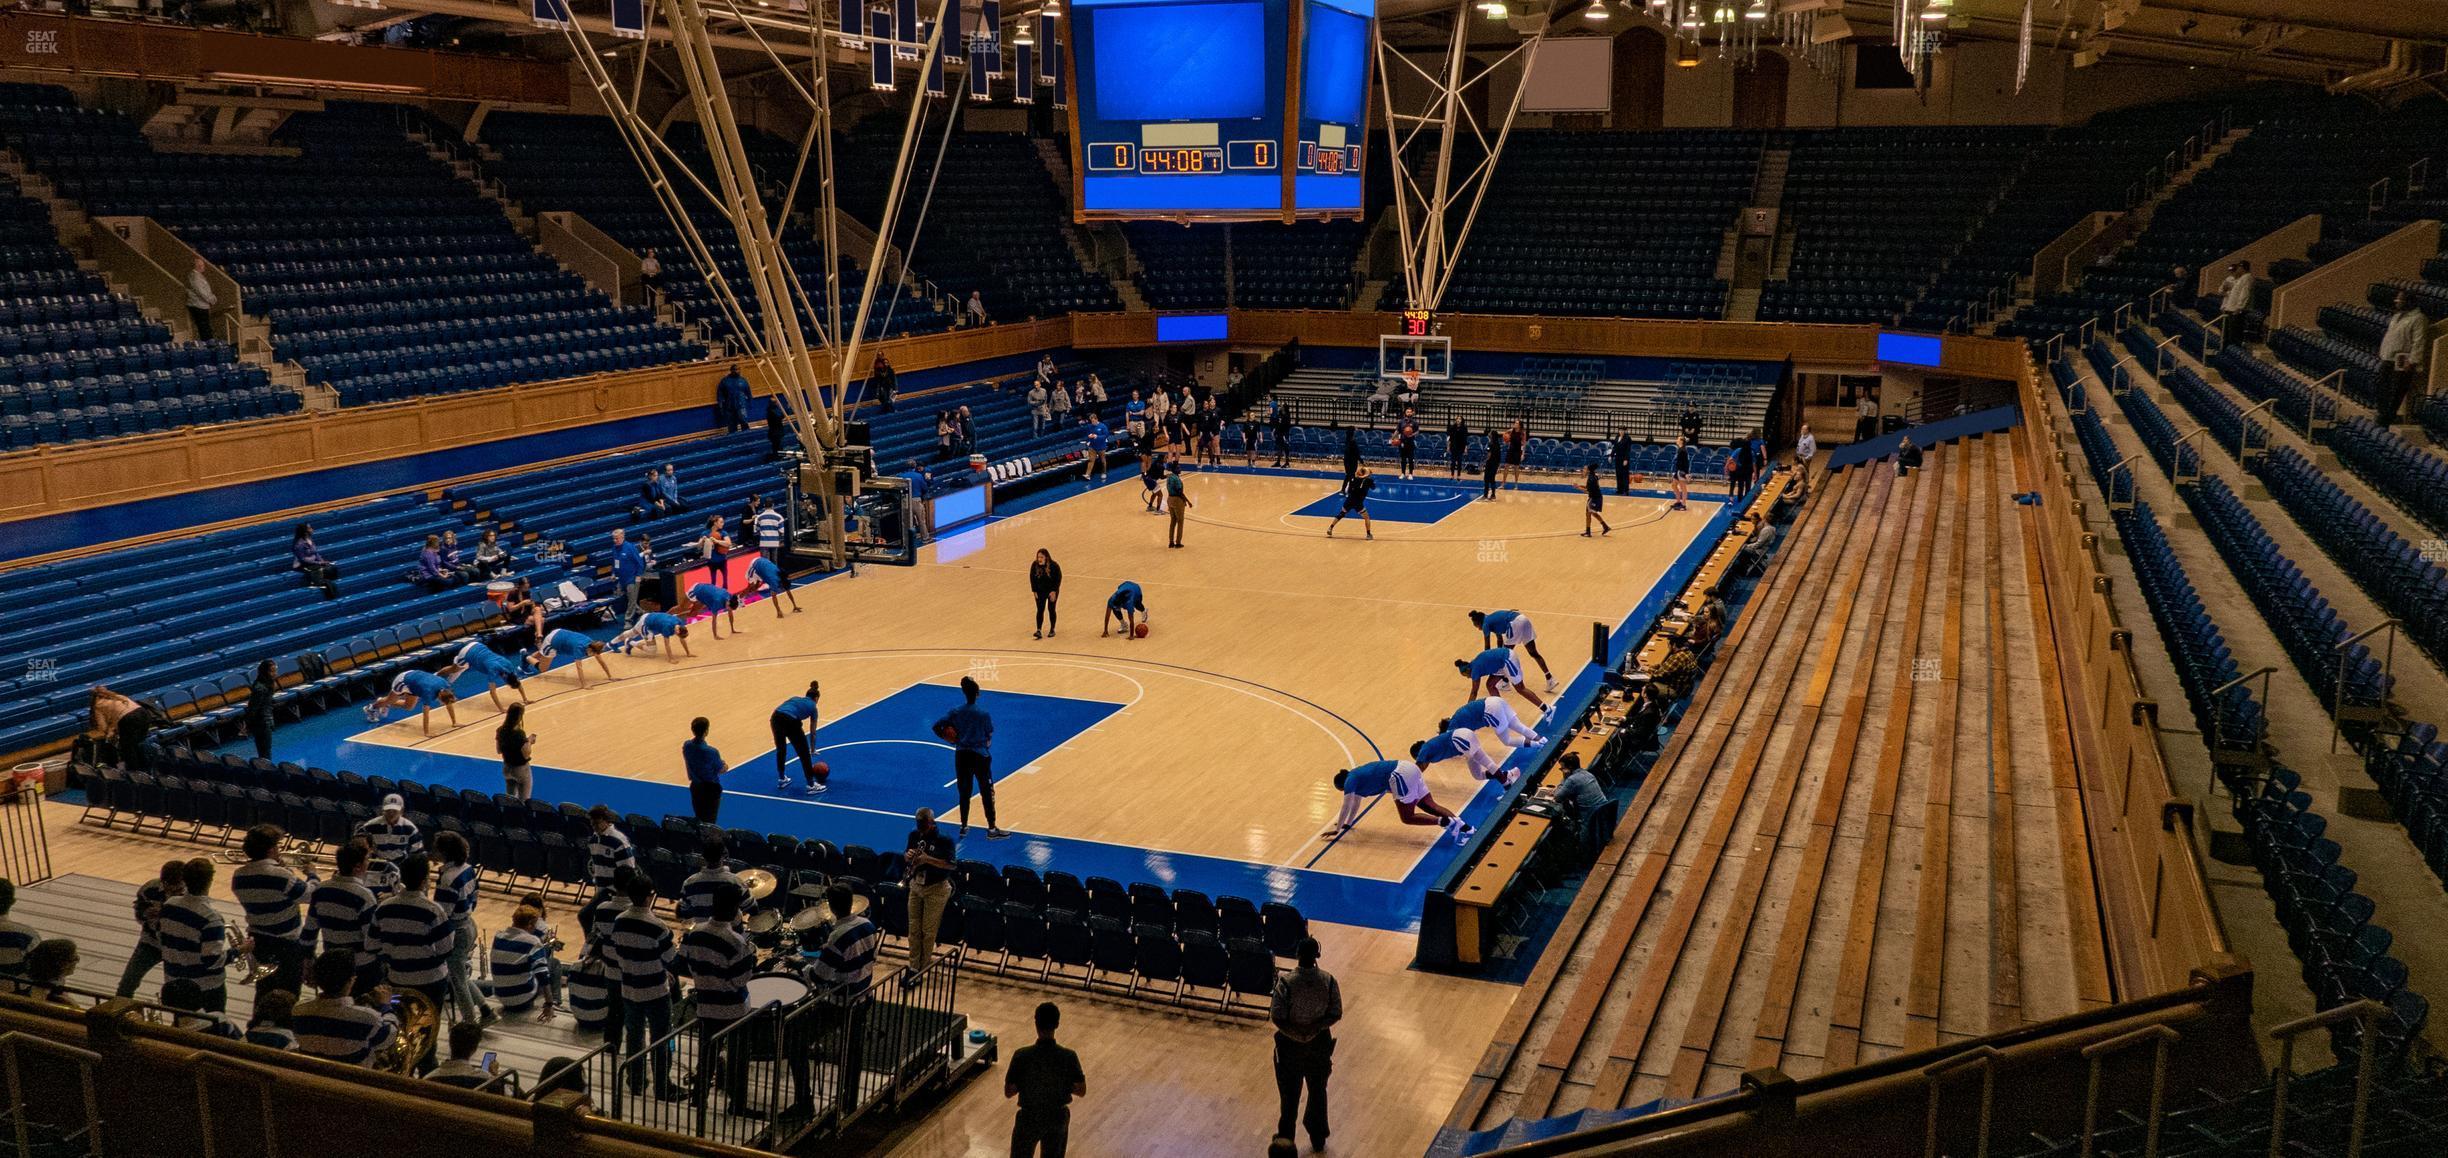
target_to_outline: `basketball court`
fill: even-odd
[[[615,678],[580,689],[566,666],[528,681],[538,797],[654,816],[689,812],[678,750],[698,714],[730,763],[722,824],[898,850],[919,807],[956,812],[949,748],[930,730],[972,676],[993,719],[999,819],[1012,838],[988,842],[981,813],[961,856],[1296,903],[1313,918],[1401,931],[1416,923],[1420,891],[1458,848],[1434,828],[1400,825],[1387,804],[1338,841],[1320,839],[1341,803],[1329,780],[1335,770],[1402,753],[1468,696],[1453,663],[1482,647],[1468,611],[1514,607],[1532,615],[1559,681],[1588,680],[1592,624],[1615,636],[1643,601],[1664,601],[1699,563],[1734,515],[1719,496],[1697,496],[1687,512],[1669,512],[1661,491],[1609,497],[1612,536],[1582,539],[1580,492],[1549,483],[1478,503],[1478,481],[1383,479],[1371,499],[1375,540],[1353,518],[1325,537],[1339,475],[1235,468],[1186,474],[1193,509],[1184,550],[1165,549],[1166,518],[1145,512],[1134,471],[1092,489],[1069,483],[926,548],[916,568],[871,567],[799,588],[800,613],[777,619],[770,603],[747,605],[720,641],[702,619],[689,629],[694,656],[608,655]],[[460,678],[459,725],[424,738],[413,715],[372,728],[350,710],[283,729],[286,758],[443,787],[501,790],[492,732],[499,719],[473,675]],[[833,771],[827,795],[777,789],[768,716],[814,679],[824,687],[814,744]],[[1059,634],[1033,640],[1027,566],[1044,547],[1064,569]],[[1455,762],[1428,771],[1435,798],[1475,821],[1498,794]],[[1123,579],[1145,588],[1151,636],[1098,635],[1105,599]],[[1532,689],[1545,684],[1524,654]]]

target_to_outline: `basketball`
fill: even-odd
[[[808,770],[820,783],[829,776],[830,772],[829,762],[818,761]]]
[[[1140,638],[1146,638],[1149,634],[1149,626],[1144,623],[1136,625],[1134,633],[1135,637]]]
[[[935,727],[934,732],[939,738],[947,742],[955,740],[957,736],[957,730],[951,725],[947,723]]]

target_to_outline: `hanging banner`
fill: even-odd
[[[1036,41],[1040,48],[1038,79],[1041,86],[1051,84],[1056,71],[1056,53],[1055,49],[1057,30],[1056,19],[1041,10],[1036,17]]]
[[[983,74],[990,78],[999,79],[1005,75],[1003,64],[1003,47],[1000,30],[1000,0],[982,0],[979,36],[985,47],[983,57],[986,67]],[[979,92],[982,96],[986,86],[978,85]]]
[[[933,57],[927,77],[926,94],[932,97],[943,97],[948,95],[947,70],[947,58],[954,50],[955,44],[948,36]],[[921,34],[920,39],[921,45],[934,34],[933,21],[920,23]]]
[[[645,0],[610,0],[612,35],[625,38],[642,39],[646,38],[646,23]]]
[[[893,13],[884,9],[872,9],[867,12],[871,69],[871,88],[880,91],[893,91],[895,87],[895,65],[896,51],[891,42],[894,35]]]
[[[919,9],[918,0],[897,0],[895,21],[893,27],[899,39],[894,48],[894,55],[900,59],[916,61],[922,57],[924,34],[913,36],[909,33],[923,27],[918,15]]]
[[[566,29],[572,27],[574,23],[566,0],[532,0],[531,9],[532,20],[535,26],[554,29]]]
[[[1069,109],[1065,72],[1055,62],[1060,50],[1057,41],[1050,39],[1043,41],[1043,51],[1051,71],[1049,83],[1050,103],[1055,110]]]
[[[1035,101],[1035,86],[1036,76],[1033,57],[1035,47],[1034,43],[1020,43],[1015,46],[1016,53],[1014,98],[1017,104],[1032,105]]]

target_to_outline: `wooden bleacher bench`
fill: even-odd
[[[1472,966],[1481,965],[1494,950],[1496,933],[1502,922],[1497,913],[1507,894],[1513,890],[1555,825],[1547,816],[1517,812],[1506,819],[1483,845],[1483,855],[1454,891],[1454,952],[1457,961]]]

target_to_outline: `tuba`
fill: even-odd
[[[394,1004],[400,1031],[368,1062],[369,1068],[406,1075],[411,1074],[418,1062],[434,1049],[440,1026],[439,1010],[433,1002],[422,994],[411,990],[395,993]]]

